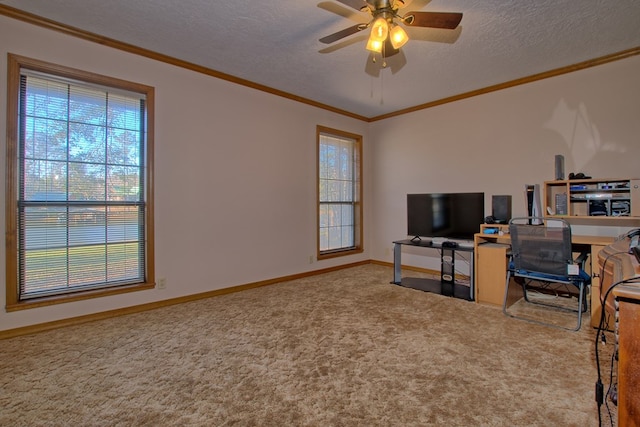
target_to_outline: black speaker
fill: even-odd
[[[512,215],[512,195],[492,195],[492,216],[496,223],[507,223],[511,219]]]
[[[555,179],[558,180],[564,180],[565,175],[564,170],[564,156],[562,155],[556,155],[555,158]]]

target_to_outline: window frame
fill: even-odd
[[[363,252],[363,181],[362,177],[363,171],[362,141],[363,139],[361,135],[335,129],[318,125],[316,135],[317,146],[316,151],[317,158],[316,165],[317,166],[316,177],[317,184],[316,189],[316,200],[317,204],[316,208],[317,222],[316,226],[317,238],[317,243],[316,258],[320,260],[351,255]],[[325,250],[321,250],[321,219],[320,210],[322,202],[320,197],[321,189],[321,179],[320,175],[321,171],[320,157],[321,137],[323,134],[340,139],[348,140],[352,140],[354,144],[354,178],[352,182],[356,187],[353,192],[354,198],[353,204],[354,210],[353,217],[354,239],[354,245],[349,247]]]
[[[6,307],[7,312],[93,298],[155,288],[153,168],[154,148],[154,87],[93,73],[9,53],[7,64],[7,122],[5,213],[6,251]],[[20,165],[19,152],[19,105],[20,75],[22,69],[29,70],[93,85],[139,93],[145,96],[146,125],[145,156],[144,161],[145,199],[145,241],[144,280],[140,283],[77,291],[72,293],[65,293],[21,300],[19,291],[18,262],[18,198]]]

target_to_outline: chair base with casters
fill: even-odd
[[[587,296],[590,277],[583,269],[587,254],[582,254],[577,260],[572,259],[571,232],[569,224],[565,220],[531,217],[513,218],[509,224],[512,248],[508,265],[503,304],[503,313],[508,316],[533,323],[564,329],[576,331],[581,328],[582,314],[588,311],[588,300]],[[509,303],[512,298],[510,294],[510,285],[513,278],[522,290],[522,306],[525,307],[530,304],[546,309],[575,314],[575,327],[568,327],[549,321],[552,317],[545,313],[538,313],[538,318],[521,313],[515,315],[514,310],[509,311]],[[572,302],[577,295],[577,305]]]
[[[537,324],[575,331],[581,329],[582,319],[582,313],[587,312],[588,308],[587,298],[588,288],[584,281],[567,282],[556,280],[552,281],[536,279],[532,279],[530,275],[524,274],[520,274],[512,269],[508,269],[503,306],[503,313],[508,316],[517,319],[526,321]],[[557,311],[575,313],[576,317],[575,328],[567,327],[509,312],[509,285],[512,278],[519,284],[523,294],[523,301],[526,303],[553,309]],[[564,305],[547,302],[531,297],[530,292],[534,292],[549,296],[549,299],[561,299],[565,301],[569,304],[573,297],[572,288],[577,291],[577,304],[574,308]]]

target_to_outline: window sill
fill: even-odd
[[[351,255],[363,253],[363,248],[356,247],[358,248],[347,249],[343,250],[338,250],[322,253],[317,255],[317,260],[322,260]]]
[[[51,296],[26,300],[13,303],[6,304],[6,312],[12,312],[27,309],[37,308],[47,306],[96,298],[151,289],[155,287],[155,283],[144,283],[133,285],[87,291],[62,295]]]

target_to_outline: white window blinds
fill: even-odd
[[[20,75],[18,119],[18,197],[17,201],[19,300],[43,296],[144,282],[145,267],[145,138],[146,116],[144,95],[69,80],[25,70]]]

